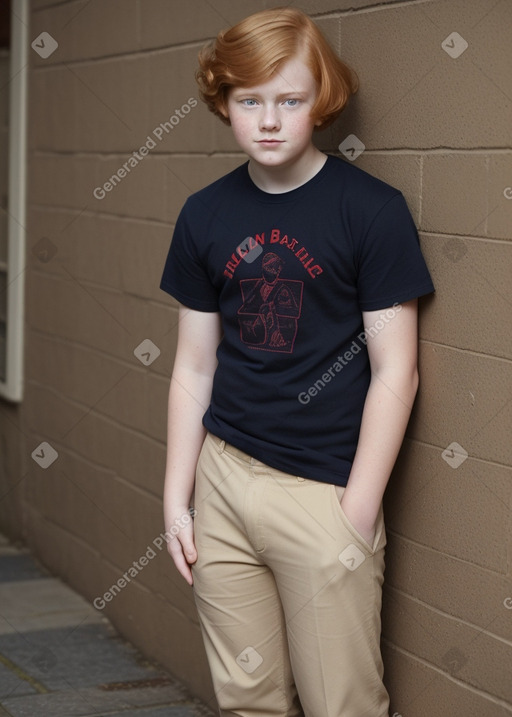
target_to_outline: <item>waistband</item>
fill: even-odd
[[[259,466],[265,466],[267,465],[243,451],[228,443],[224,440],[209,432],[207,434],[207,438],[213,441],[219,454],[225,452],[243,461],[250,465]]]

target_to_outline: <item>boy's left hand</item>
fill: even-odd
[[[337,496],[343,512],[348,520],[359,535],[372,547],[376,532],[376,516],[369,512],[368,505],[359,505],[359,502],[354,503],[346,493],[346,489],[339,486],[335,486]]]

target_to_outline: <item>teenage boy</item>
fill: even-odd
[[[160,286],[179,301],[179,337],[169,396],[168,451],[164,500],[167,531],[188,512],[193,497],[196,514],[168,545],[178,571],[192,584],[221,716],[387,717],[389,708],[379,644],[385,537],[381,500],[404,435],[417,388],[417,297],[434,290],[402,193],[339,158],[324,155],[312,143],[312,132],[333,122],[357,87],[353,73],[334,53],[314,23],[298,9],[280,8],[255,14],[222,33],[201,52],[197,78],[203,100],[230,128],[249,161],[188,199],[178,219]]]

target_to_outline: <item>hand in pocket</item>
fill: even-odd
[[[368,515],[368,510],[366,505],[359,506],[351,501],[346,500],[345,488],[340,486],[335,486],[336,494],[340,503],[341,508],[346,518],[354,529],[364,540],[369,546],[373,546],[376,532],[376,517]]]

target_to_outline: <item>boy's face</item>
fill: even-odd
[[[240,146],[249,156],[251,161],[268,168],[291,166],[312,148],[312,134],[315,124],[309,114],[316,97],[316,84],[311,71],[300,56],[296,56],[282,65],[270,80],[260,85],[249,88],[233,87],[228,96],[227,111],[235,138]]]

